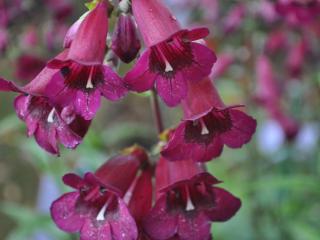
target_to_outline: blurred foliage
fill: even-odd
[[[319,219],[320,209],[320,153],[319,132],[320,76],[319,59],[308,65],[301,81],[282,83],[286,87],[284,101],[290,112],[304,126],[315,124],[318,130],[313,132],[318,137],[314,146],[307,150],[294,141],[284,141],[274,152],[263,151],[264,140],[259,139],[257,134],[250,144],[239,150],[225,149],[222,156],[208,164],[209,171],[224,182],[222,186],[241,198],[243,205],[238,214],[226,223],[213,225],[213,235],[220,240],[318,240],[320,236],[320,223]],[[12,106],[13,94],[0,94],[0,150],[1,154],[0,169],[0,239],[16,240],[37,239],[67,240],[77,238],[59,231],[49,217],[49,208],[44,211],[39,209],[40,201],[37,196],[46,189],[39,188],[43,176],[51,176],[54,180],[53,184],[59,189],[60,193],[48,192],[43,193],[55,198],[68,189],[62,185],[61,178],[66,172],[72,171],[81,173],[95,169],[109,156],[131,144],[138,143],[151,150],[157,139],[148,97],[132,94],[122,101],[114,104],[104,103],[83,143],[76,151],[62,149],[60,159],[50,156],[38,147],[34,140],[26,137],[24,124],[17,119]],[[213,28],[213,35],[207,41],[218,53],[225,51],[233,52],[237,60],[223,77],[215,80],[221,95],[227,104],[245,103],[247,111],[258,119],[258,133],[262,131],[268,117],[264,111],[253,103],[252,97],[255,86],[255,78],[254,67],[256,58],[262,50],[265,39],[272,28],[254,19],[247,18],[243,22],[240,29],[230,35],[224,35],[216,22],[204,21],[202,10],[198,8],[188,15],[188,24],[201,22]],[[13,80],[14,60],[20,53],[18,42],[21,32],[27,24],[34,23],[40,36],[50,20],[50,14],[39,1],[28,0],[22,15],[14,20],[9,27],[12,39],[7,50],[0,58],[0,75]],[[182,117],[179,111],[162,107],[166,127],[174,126]],[[83,14],[85,7],[74,0],[74,14],[64,22],[70,24]],[[46,49],[42,41],[36,48],[36,52],[47,59],[53,56],[59,49]],[[225,16],[230,8],[240,1],[221,1],[221,16]],[[275,71],[280,71],[283,66],[276,64]],[[320,50],[318,41],[316,41],[318,54]]]

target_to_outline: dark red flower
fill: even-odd
[[[221,182],[214,177],[203,170],[203,166],[192,161],[188,161],[170,162],[162,157],[158,163],[156,175],[157,198],[155,205],[143,221],[143,225],[146,232],[153,238],[159,240],[175,239],[194,240],[201,240],[210,239],[210,227],[212,221],[227,221],[237,212],[241,205],[240,200],[223,189],[213,186]]]
[[[68,107],[63,108],[52,104],[46,97],[35,95],[30,95],[26,88],[19,88],[12,83],[0,78],[0,91],[9,91],[18,92],[19,96],[15,100],[14,104],[16,112],[19,118],[25,122],[27,127],[27,135],[30,136],[34,135],[36,141],[41,147],[50,153],[55,154],[59,154],[59,150],[58,143],[62,143],[65,147],[73,149],[77,147],[82,141],[90,125],[91,121],[85,120],[74,112],[72,108]]]
[[[65,194],[54,202],[51,207],[51,214],[54,221],[59,228],[67,232],[80,232],[80,239],[85,240],[130,240],[137,239],[138,235],[136,223],[129,210],[124,198],[127,191],[134,182],[140,167],[144,165],[148,158],[142,149],[134,149],[127,153],[112,158],[104,164],[94,173],[86,173],[83,179],[74,174],[67,174],[62,178],[65,184],[75,189],[76,191]]]
[[[199,83],[190,85],[188,97],[183,102],[185,117],[181,124],[170,134],[169,141],[162,151],[161,154],[169,160],[176,161],[176,160],[191,159],[195,161],[207,161],[219,156],[222,152],[224,144],[232,148],[239,148],[243,145],[249,142],[256,129],[256,120],[236,108],[242,107],[240,106],[234,106],[226,107],[221,100],[216,90],[209,79],[205,79]]]
[[[65,60],[55,59],[48,63],[49,68],[61,70],[51,78],[53,79],[48,83],[46,94],[54,103],[64,106],[72,105],[76,112],[87,120],[91,120],[95,115],[100,105],[100,99],[101,95],[112,101],[118,100],[125,95],[127,91],[122,82],[121,78],[108,66],[103,64],[103,60],[105,55],[106,45],[106,38],[108,29],[107,6],[106,1],[100,1],[95,8],[86,15],[78,28]],[[97,25],[100,28],[97,30]]]
[[[187,81],[196,82],[209,75],[213,65],[216,60],[216,56],[210,49],[203,45],[195,42],[195,41],[206,37],[209,33],[208,29],[202,28],[191,30],[181,29],[175,17],[171,15],[170,11],[158,0],[133,0],[132,5],[133,13],[145,43],[148,48],[141,56],[132,70],[128,72],[124,79],[129,88],[134,91],[143,92],[151,89],[155,86],[158,93],[168,106],[176,106],[187,95]]]

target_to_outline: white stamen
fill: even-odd
[[[186,211],[191,211],[195,209],[195,207],[192,202],[190,198],[188,198],[186,209]]]
[[[105,203],[101,210],[99,212],[96,218],[97,221],[101,221],[105,220],[105,213],[107,209],[108,205],[108,201],[107,203]]]
[[[201,131],[201,135],[204,135],[209,134],[209,131],[206,125],[202,120],[201,123],[202,130]]]
[[[173,70],[172,66],[170,64],[166,59],[165,61],[165,66],[166,64],[165,71],[166,72],[172,72]]]
[[[47,122],[52,123],[54,122],[54,118],[55,108],[53,108],[49,114],[47,118]]]
[[[93,68],[91,68],[90,73],[86,86],[87,89],[91,89],[94,88],[92,81]]]

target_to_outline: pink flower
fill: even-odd
[[[118,19],[118,21],[113,34],[112,39],[112,44],[111,48],[122,61],[126,63],[130,63],[131,61],[135,59],[141,47],[140,41],[138,35],[137,36],[137,31],[134,20],[131,15],[127,14],[121,14]]]
[[[224,31],[227,33],[230,33],[238,29],[241,25],[245,17],[246,11],[246,5],[242,4],[244,3],[240,3],[231,8],[231,9],[228,14],[225,18],[223,23],[224,27]]]
[[[277,30],[270,33],[267,39],[265,48],[267,52],[276,53],[280,50],[283,50],[287,48],[288,44],[288,37],[286,32],[282,29],[278,30]]]
[[[190,159],[202,162],[210,160],[221,155],[224,145],[233,148],[239,148],[250,141],[256,129],[256,120],[236,108],[242,107],[240,106],[234,106],[226,107],[220,98],[216,90],[209,79],[205,79],[199,83],[190,85],[188,97],[183,102],[183,106],[185,117],[178,127],[170,134],[169,141],[160,154],[166,158],[173,161],[186,159]]]
[[[77,113],[87,120],[91,120],[95,115],[100,105],[100,99],[101,95],[112,101],[118,100],[125,95],[127,91],[123,84],[121,79],[109,66],[103,65],[103,61],[106,48],[106,39],[108,27],[107,6],[105,1],[101,1],[85,18],[81,23],[73,40],[67,56],[65,60],[55,59],[48,63],[49,68],[61,70],[51,78],[53,79],[48,83],[46,94],[55,104],[66,106],[72,105]],[[97,30],[97,25],[100,28]]]
[[[209,32],[207,28],[202,28],[191,30],[181,29],[176,19],[162,3],[158,0],[133,0],[132,5],[133,13],[147,48],[147,49],[138,60],[133,69],[129,71],[125,77],[125,81],[129,88],[134,91],[141,92],[151,89],[155,86],[158,93],[168,106],[175,106],[187,95],[187,82],[196,82],[209,75],[216,58],[214,53],[204,45],[194,42],[207,36]]]
[[[77,147],[82,141],[82,139],[85,135],[89,127],[91,122],[85,120],[74,112],[72,108],[67,107],[63,108],[52,104],[46,97],[35,95],[31,95],[27,92],[33,88],[29,86],[22,88],[17,87],[12,83],[4,80],[0,78],[0,91],[12,91],[20,93],[16,98],[14,104],[16,112],[19,118],[26,123],[27,129],[27,135],[30,136],[34,135],[36,141],[39,145],[41,147],[50,153],[59,155],[59,148],[58,143],[62,143],[65,147],[73,149]],[[48,72],[44,71],[38,75],[38,79],[44,76],[50,72]]]
[[[309,49],[309,44],[306,39],[302,39],[299,41],[291,46],[289,52],[287,56],[287,63],[286,61],[287,67],[289,72],[292,77],[296,78],[300,77],[301,74],[303,70],[303,65],[305,61],[306,56]]]
[[[236,214],[241,205],[240,200],[221,188],[213,186],[221,182],[208,173],[204,171],[204,166],[187,160],[176,162],[170,162],[162,157],[158,163],[156,174],[156,184],[157,190],[156,201],[155,205],[149,213],[144,219],[143,224],[145,231],[150,235],[151,239],[163,240],[172,239],[197,240],[202,240],[211,239],[210,234],[210,222],[217,221],[226,221]]]
[[[146,154],[142,151],[138,149],[127,154],[123,154],[112,158],[100,167],[94,174],[88,173],[82,178],[74,174],[67,174],[62,178],[65,184],[75,189],[75,192],[66,193],[54,202],[51,207],[51,214],[54,221],[61,230],[68,232],[80,232],[80,240],[130,240],[137,239],[138,235],[136,223],[129,210],[123,198],[130,186],[135,181],[139,168],[143,166],[147,160]]]

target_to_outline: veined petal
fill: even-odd
[[[103,66],[104,72],[104,80],[105,78],[103,85],[99,86],[99,89],[104,97],[105,97],[109,100],[114,101],[118,100],[123,97],[127,94],[128,90],[125,88],[124,83],[120,77],[108,66]]]
[[[78,114],[82,116],[85,120],[89,120],[93,119],[100,106],[101,102],[101,95],[100,91],[96,89],[96,90],[89,92],[84,92],[80,90],[77,93],[75,104],[75,109]]]
[[[179,72],[177,72],[174,76],[166,78],[166,77],[159,75],[157,76],[156,81],[156,85],[157,91],[160,96],[163,100],[168,106],[173,107],[180,103],[182,99],[186,98],[187,92],[187,87],[186,80],[183,75]]]
[[[75,232],[79,231],[83,224],[84,220],[84,216],[80,214],[76,211],[76,204],[79,196],[79,192],[73,192],[65,194],[55,201],[53,203],[50,210],[53,220],[60,229],[67,232]]]
[[[208,76],[211,72],[213,65],[216,61],[217,60],[216,56],[212,50],[205,46],[204,45],[192,42],[191,44],[193,56],[194,57],[192,65],[183,69],[183,73],[185,78],[191,81],[199,81],[203,79]]]

